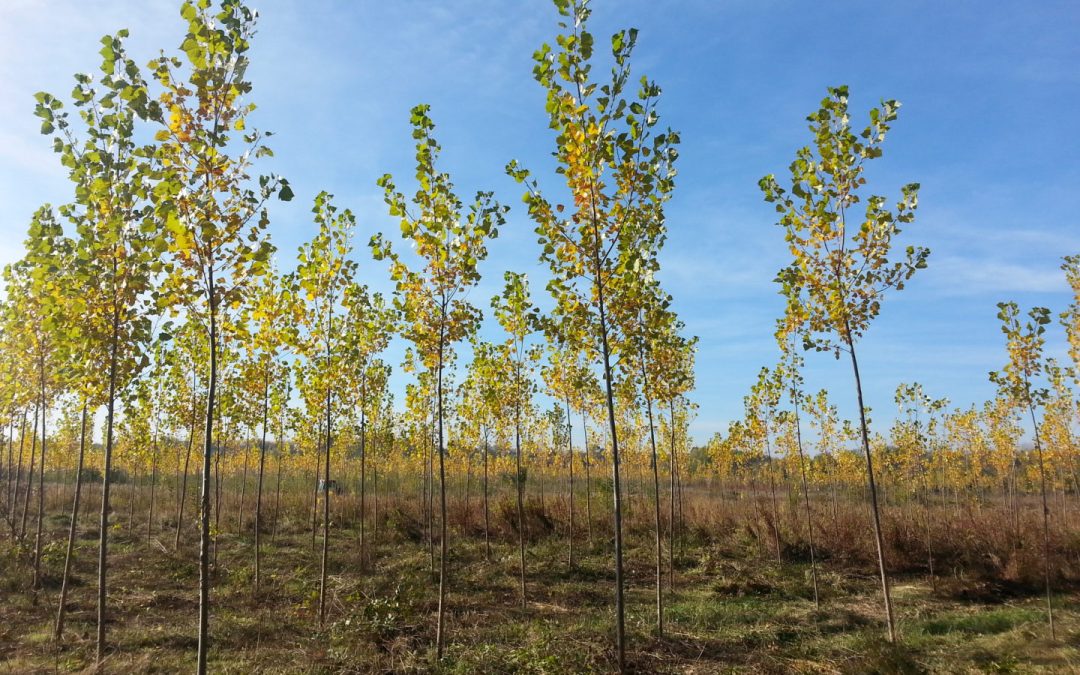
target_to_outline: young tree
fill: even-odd
[[[815,607],[820,607],[817,565],[814,539],[813,518],[810,500],[806,461],[801,432],[800,410],[807,398],[802,389],[803,380],[801,371],[804,361],[797,351],[794,342],[795,335],[789,332],[790,323],[782,320],[778,323],[777,340],[781,350],[781,362],[775,367],[780,386],[785,389],[792,407],[791,415],[794,428],[801,483],[803,494],[811,563],[812,582]]]
[[[1019,307],[1013,302],[998,303],[998,317],[1002,324],[1001,329],[1006,338],[1006,344],[1009,360],[1002,370],[990,372],[990,380],[998,386],[1002,397],[1018,408],[1026,410],[1030,415],[1037,458],[1042,505],[1043,543],[1043,559],[1048,621],[1052,639],[1056,639],[1052,599],[1049,528],[1049,512],[1043,451],[1035,409],[1047,400],[1048,390],[1037,386],[1035,381],[1045,370],[1042,353],[1045,345],[1045,328],[1051,321],[1050,311],[1043,307],[1034,307],[1028,313],[1028,319],[1025,323],[1019,317]]]
[[[7,287],[15,294],[14,313],[19,317],[27,339],[28,366],[27,379],[35,394],[37,408],[34,429],[40,428],[41,434],[38,473],[36,526],[32,556],[33,577],[31,585],[32,601],[36,605],[41,587],[41,566],[45,490],[46,452],[48,433],[46,421],[51,402],[56,393],[55,357],[67,336],[63,334],[69,323],[63,320],[65,306],[63,282],[66,276],[61,273],[72,265],[72,244],[65,237],[52,209],[47,205],[37,211],[33,217],[26,242],[26,255],[13,269]],[[31,458],[24,499],[20,539],[24,536],[34,474],[36,434],[31,447]]]
[[[503,381],[510,382],[503,399],[503,405],[512,410],[516,461],[515,486],[516,484],[520,564],[520,584],[522,609],[527,606],[526,580],[524,500],[524,487],[526,473],[522,465],[522,443],[523,413],[530,407],[534,386],[530,377],[539,356],[539,349],[527,346],[527,341],[532,334],[540,330],[539,310],[531,303],[528,281],[526,275],[509,271],[504,274],[505,286],[502,294],[492,298],[491,305],[498,321],[508,335],[507,340],[501,347],[500,361],[504,366]]]
[[[325,454],[322,466],[323,529],[318,616],[321,626],[325,618],[325,611],[330,499],[330,472],[333,422],[332,411],[335,404],[335,392],[339,400],[342,392],[334,390],[344,370],[346,331],[334,324],[334,317],[355,274],[356,263],[348,258],[352,248],[351,240],[356,220],[349,209],[340,212],[331,202],[332,196],[323,191],[316,197],[313,212],[319,229],[311,242],[301,247],[298,257],[296,280],[301,295],[306,297],[308,308],[302,313],[303,333],[300,339],[300,350],[315,367],[311,378],[303,381],[300,387],[323,392],[324,438],[323,450]]]
[[[353,405],[359,410],[360,424],[360,525],[359,540],[361,565],[366,565],[366,486],[368,419],[377,417],[382,401],[380,395],[389,373],[384,371],[385,364],[377,361],[377,356],[388,346],[396,326],[396,314],[380,293],[371,293],[365,285],[352,283],[345,290],[344,301],[343,357],[348,366],[345,378]]]
[[[557,37],[558,51],[545,44],[534,54],[534,76],[546,91],[550,126],[557,135],[556,160],[572,199],[570,217],[564,218],[565,204],[554,205],[543,196],[536,181],[514,161],[506,168],[509,174],[529,189],[524,200],[537,227],[543,260],[551,268],[553,279],[548,286],[561,308],[584,307],[595,330],[596,349],[605,379],[608,426],[612,449],[616,631],[616,653],[619,670],[625,670],[623,544],[620,462],[612,368],[619,349],[618,328],[610,315],[612,305],[636,306],[637,279],[656,270],[656,252],[665,237],[664,205],[674,187],[677,135],[673,132],[656,133],[659,86],[644,77],[636,93],[629,89],[630,58],[637,36],[637,30],[619,31],[612,36],[611,49],[614,65],[610,82],[598,86],[590,75],[595,37],[585,28],[590,15],[586,0],[555,0],[556,9],[568,20],[559,24],[566,31]]]
[[[99,541],[97,659],[99,664],[105,655],[109,515],[116,398],[122,396],[147,362],[145,351],[150,338],[151,282],[164,247],[150,202],[151,182],[157,172],[151,148],[136,143],[136,121],[151,111],[147,86],[136,64],[127,56],[123,46],[126,30],[103,38],[101,74],[97,80],[78,74],[72,95],[83,123],[85,139],[80,141],[57,99],[47,94],[38,94],[37,115],[43,120],[42,131],[56,134],[54,146],[76,186],[76,203],[67,211],[79,233],[73,273],[78,277],[76,283],[87,291],[86,310],[90,323],[103,322],[106,327],[100,335],[108,346],[105,442]]]
[[[249,352],[261,381],[261,436],[260,440],[254,527],[255,539],[253,593],[258,596],[260,588],[260,553],[263,524],[262,515],[263,489],[267,447],[267,435],[269,431],[272,387],[287,376],[287,369],[281,362],[285,345],[296,342],[297,317],[300,307],[291,279],[283,279],[272,267],[256,288],[248,310],[248,319],[253,326],[251,338],[246,344]],[[278,436],[279,450],[282,439]]]
[[[870,124],[859,135],[852,131],[848,109],[848,88],[844,86],[829,89],[818,111],[808,117],[815,146],[801,148],[790,166],[791,190],[782,188],[773,174],[765,177],[759,183],[767,202],[774,204],[793,261],[777,275],[790,304],[800,307],[806,323],[804,345],[821,351],[848,352],[853,370],[874,532],[889,640],[896,638],[866,414],[855,346],[879,312],[885,293],[900,290],[918,269],[926,268],[928,248],[908,246],[901,261],[889,261],[893,240],[900,232],[900,225],[914,221],[919,184],[904,185],[894,211],[887,208],[885,196],[869,196],[864,214],[856,225],[848,226],[849,211],[861,200],[857,190],[866,183],[863,173],[867,161],[882,156],[881,146],[901,104],[890,99],[870,111]]]
[[[391,277],[396,284],[395,303],[403,315],[403,336],[412,342],[422,365],[434,378],[440,484],[441,540],[439,571],[439,594],[436,645],[437,659],[443,655],[447,556],[444,415],[444,368],[450,359],[454,345],[476,331],[481,313],[465,299],[466,292],[480,280],[477,263],[487,257],[486,240],[495,237],[504,221],[505,208],[499,205],[489,192],[478,192],[467,214],[462,218],[462,203],[454,193],[449,174],[435,169],[440,147],[433,136],[434,124],[428,115],[429,106],[421,105],[412,108],[411,119],[416,147],[417,178],[419,187],[412,200],[414,211],[403,194],[397,191],[392,177],[388,174],[379,179],[391,216],[400,218],[402,237],[413,244],[421,265],[417,269],[410,268],[379,233],[369,242],[376,260],[390,259]]]
[[[201,472],[200,515],[200,579],[197,672],[201,675],[208,670],[211,529],[210,524],[211,467],[218,388],[218,361],[221,344],[221,309],[239,303],[253,280],[266,272],[272,247],[263,235],[270,220],[265,205],[272,196],[289,201],[293,194],[284,178],[260,176],[255,187],[249,186],[252,161],[272,154],[263,142],[267,134],[245,130],[255,104],[244,102],[252,87],[247,79],[248,53],[258,15],[239,0],[221,0],[220,8],[211,6],[211,0],[184,1],[180,12],[188,30],[181,47],[184,58],[162,56],[150,64],[162,92],[158,100],[147,107],[147,116],[160,124],[157,155],[167,169],[154,190],[158,215],[165,225],[171,259],[164,291],[173,305],[183,307],[188,320],[201,324],[208,341],[207,395]]]

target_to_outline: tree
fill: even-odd
[[[790,421],[794,427],[798,463],[803,494],[811,563],[812,583],[815,607],[820,607],[816,554],[814,542],[813,515],[811,509],[805,454],[802,440],[800,410],[807,398],[802,389],[803,380],[801,370],[804,362],[793,344],[796,335],[789,333],[790,322],[780,320],[776,336],[781,352],[781,360],[775,369],[780,386],[785,389],[792,408]]]
[[[559,23],[565,32],[557,37],[558,51],[545,44],[534,54],[534,76],[547,93],[548,123],[557,136],[555,156],[572,199],[569,217],[564,218],[565,204],[553,204],[541,194],[538,183],[514,161],[506,171],[528,189],[525,199],[539,238],[542,260],[549,265],[553,277],[548,287],[560,308],[585,308],[596,331],[594,339],[604,375],[608,424],[612,449],[616,631],[616,653],[619,670],[625,670],[621,480],[612,365],[618,350],[617,327],[609,315],[612,304],[634,307],[633,293],[639,289],[636,279],[652,273],[658,265],[655,255],[665,236],[664,205],[674,188],[677,134],[671,131],[656,133],[659,86],[645,78],[636,92],[629,90],[630,58],[638,31],[622,30],[612,36],[611,51],[615,65],[610,82],[599,85],[590,79],[594,39],[585,27],[590,15],[586,0],[555,0],[556,9],[569,20]]]
[[[189,321],[199,322],[208,337],[209,355],[200,502],[200,580],[197,673],[206,673],[209,641],[210,565],[210,488],[221,332],[219,322],[221,309],[238,303],[253,280],[266,272],[272,247],[263,235],[269,221],[266,204],[274,195],[287,202],[293,194],[286,180],[275,177],[259,176],[257,188],[248,185],[252,160],[272,155],[263,142],[267,134],[245,130],[254,104],[244,102],[252,87],[246,76],[250,44],[258,15],[239,0],[222,0],[219,10],[208,0],[184,1],[180,12],[188,28],[181,48],[185,58],[163,56],[150,63],[162,91],[158,101],[148,106],[147,117],[159,123],[157,156],[166,168],[161,181],[155,186],[156,210],[166,229],[171,257],[165,288],[172,305],[183,307]]]
[[[496,318],[507,334],[507,341],[502,345],[500,360],[507,367],[502,379],[511,383],[502,402],[513,411],[516,464],[515,483],[516,487],[520,560],[520,584],[522,609],[527,605],[525,558],[525,527],[523,498],[526,473],[522,466],[522,442],[523,412],[529,407],[534,389],[530,376],[539,358],[539,350],[526,345],[528,338],[540,329],[539,311],[532,304],[526,275],[509,271],[504,274],[505,284],[503,292],[492,298],[491,304]]]
[[[367,424],[370,417],[377,417],[382,400],[379,394],[390,373],[384,371],[385,364],[377,362],[377,355],[387,348],[396,326],[396,314],[380,293],[371,293],[365,285],[353,283],[346,288],[343,300],[345,309],[343,338],[344,359],[349,365],[346,376],[352,399],[360,414],[360,531],[359,536],[361,564],[366,565],[366,542],[365,538],[366,510]],[[377,396],[370,396],[373,391]]]
[[[96,82],[89,75],[77,75],[72,97],[80,112],[85,138],[81,141],[57,98],[45,93],[38,94],[36,113],[42,120],[42,132],[54,134],[54,146],[75,185],[75,203],[63,211],[74,223],[79,234],[72,272],[74,285],[84,291],[84,311],[88,325],[105,325],[99,336],[108,345],[105,444],[98,563],[98,606],[97,661],[104,659],[106,644],[107,558],[116,397],[122,395],[148,361],[145,352],[150,337],[151,277],[160,267],[158,261],[165,245],[157,230],[150,201],[151,182],[157,172],[151,147],[137,144],[135,123],[151,109],[147,86],[136,64],[127,56],[123,46],[126,31],[102,38],[101,74]]]
[[[71,265],[72,248],[70,240],[66,239],[51,207],[45,205],[35,213],[29,229],[24,259],[11,268],[6,285],[15,295],[14,313],[20,320],[27,337],[29,381],[35,382],[37,411],[34,426],[35,432],[40,419],[41,437],[38,474],[36,525],[32,558],[33,576],[31,585],[33,600],[36,605],[41,587],[41,566],[45,490],[44,477],[46,467],[47,415],[55,385],[54,360],[66,322],[61,318],[65,308],[62,271]],[[20,539],[24,536],[34,474],[34,447],[32,443],[29,472],[24,499]]]
[[[852,366],[860,416],[860,429],[871,503],[872,518],[889,640],[896,639],[869,435],[855,346],[879,312],[885,293],[901,290],[918,269],[925,268],[929,249],[908,245],[902,260],[889,261],[893,240],[900,232],[900,226],[914,221],[919,184],[904,185],[894,211],[887,207],[885,197],[874,195],[868,198],[864,215],[856,227],[848,227],[848,211],[861,201],[857,190],[867,182],[862,175],[867,161],[882,156],[881,146],[901,104],[893,100],[882,101],[881,106],[870,111],[870,123],[858,136],[850,127],[847,86],[830,88],[818,111],[808,117],[815,146],[801,148],[790,166],[791,190],[783,189],[771,173],[758,183],[767,202],[774,204],[793,261],[776,277],[791,305],[799,306],[806,323],[804,345],[819,351],[848,352]]]
[[[496,237],[507,210],[495,201],[490,192],[478,192],[465,218],[461,215],[462,203],[454,193],[450,175],[435,168],[441,147],[433,137],[434,126],[427,105],[418,105],[410,111],[416,148],[416,175],[419,187],[412,200],[415,210],[411,210],[404,194],[398,192],[389,173],[378,179],[391,215],[400,219],[402,238],[413,243],[420,265],[417,269],[410,268],[381,234],[374,235],[370,243],[375,259],[390,261],[391,277],[396,285],[395,303],[403,316],[403,336],[413,343],[422,366],[433,375],[436,392],[437,441],[440,481],[441,543],[439,570],[439,594],[436,645],[437,659],[443,655],[447,556],[444,415],[443,387],[444,369],[455,344],[475,332],[481,315],[463,296],[480,280],[477,264],[487,256],[486,240]]]
[[[260,553],[263,524],[262,517],[262,500],[267,447],[267,435],[269,431],[272,387],[280,380],[287,377],[287,370],[281,362],[283,346],[297,342],[296,329],[300,305],[294,292],[292,280],[284,280],[272,267],[255,290],[248,309],[248,319],[254,324],[251,337],[246,344],[254,360],[257,374],[261,374],[261,436],[260,440],[254,528],[255,538],[253,593],[258,596],[260,588]],[[280,449],[281,437],[279,433],[278,442]]]
[[[1042,505],[1043,541],[1043,559],[1048,621],[1052,639],[1056,639],[1053,611],[1050,561],[1049,512],[1043,451],[1035,409],[1046,401],[1049,392],[1044,388],[1036,386],[1035,380],[1045,371],[1042,354],[1045,343],[1045,327],[1051,322],[1050,311],[1043,307],[1034,307],[1028,313],[1028,320],[1024,323],[1019,317],[1019,309],[1015,302],[1002,302],[997,304],[999,309],[998,317],[1002,324],[1001,329],[1006,338],[1006,344],[1009,360],[1002,370],[990,372],[990,380],[998,386],[1002,396],[1016,407],[1026,410],[1030,414],[1037,457]]]
[[[341,212],[331,203],[332,195],[323,192],[316,196],[313,211],[319,229],[311,242],[301,247],[298,257],[296,280],[301,295],[306,297],[308,308],[301,315],[305,330],[300,340],[300,350],[315,366],[312,377],[301,382],[301,388],[324,392],[324,449],[322,494],[323,498],[323,533],[318,614],[320,626],[325,618],[327,563],[329,532],[330,474],[335,384],[340,378],[344,369],[344,348],[346,331],[339,328],[335,330],[334,316],[355,274],[356,263],[348,258],[352,248],[351,239],[355,224],[354,215],[347,209]]]
[[[1060,319],[1066,331],[1069,347],[1069,352],[1075,367],[1080,371],[1080,254],[1076,255],[1066,256],[1061,267],[1073,293],[1073,299],[1066,311],[1060,315]]]

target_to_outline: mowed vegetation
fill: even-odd
[[[695,345],[657,278],[667,231],[663,207],[674,192],[680,135],[659,125],[661,87],[630,70],[636,30],[595,41],[585,0],[555,0],[560,34],[536,52],[533,76],[546,93],[557,173],[540,178],[514,160],[503,170],[518,182],[548,275],[541,284],[509,269],[501,292],[482,304],[473,291],[494,266],[487,248],[512,215],[490,190],[463,199],[441,163],[432,110],[422,103],[411,111],[416,171],[408,194],[389,173],[376,180],[401,235],[357,234],[362,225],[326,191],[314,196],[311,238],[292,256],[276,251],[269,234],[273,202],[296,197],[285,177],[258,174],[270,134],[256,131],[247,56],[258,16],[240,0],[183,2],[181,49],[142,66],[124,50],[125,31],[103,38],[98,74],[79,75],[68,99],[39,93],[36,112],[74,186],[70,202],[36,211],[21,260],[5,268],[0,370],[8,395],[0,405],[0,499],[5,525],[0,543],[0,655],[11,672],[97,669],[108,672],[1034,672],[1077,669],[1080,563],[1076,369],[1080,361],[1080,255],[1062,259],[1076,301],[1066,308],[998,306],[1004,340],[995,400],[956,410],[915,383],[898,383],[896,422],[877,429],[868,418],[856,349],[886,300],[928,267],[929,250],[895,242],[915,222],[919,184],[903,185],[893,202],[870,191],[863,173],[898,118],[899,102],[883,100],[858,127],[844,86],[829,88],[784,179],[766,175],[758,185],[775,214],[790,261],[775,278],[788,303],[776,326],[777,357],[745,396],[745,416],[703,445],[692,438]],[[806,390],[804,352],[850,366],[858,408],[844,421],[827,392]],[[1067,336],[1072,366],[1045,357],[1045,337],[1060,324]],[[393,340],[409,346],[400,367],[384,357]],[[398,366],[409,382],[395,401],[392,373]],[[367,284],[388,277],[394,291],[383,295]]]
[[[538,493],[527,502],[529,605],[520,607],[515,500],[506,475],[498,498],[492,493],[489,558],[485,551],[482,506],[473,483],[467,519],[462,485],[456,485],[450,516],[449,642],[438,666],[433,665],[437,578],[420,499],[396,497],[392,487],[378,493],[378,516],[369,520],[368,558],[359,556],[358,496],[349,493],[335,500],[326,623],[318,626],[319,545],[312,546],[311,497],[283,499],[276,529],[271,518],[262,553],[261,593],[253,595],[253,536],[251,520],[236,534],[237,483],[226,488],[221,532],[216,538],[210,666],[215,672],[611,672],[614,668],[610,510],[595,505],[592,545],[583,521],[573,569],[567,565],[567,493],[547,492],[542,511]],[[628,667],[634,672],[912,673],[927,672],[1068,672],[1080,659],[1074,637],[1080,628],[1080,604],[1067,592],[1056,597],[1059,640],[1049,639],[1038,579],[1013,579],[988,560],[965,559],[966,551],[1007,544],[1007,539],[948,546],[950,531],[939,531],[943,573],[932,590],[915,541],[908,559],[897,546],[894,593],[901,643],[893,646],[884,639],[871,546],[846,544],[867,535],[866,513],[859,504],[844,502],[838,524],[823,524],[819,538],[821,607],[814,607],[807,543],[793,531],[784,538],[784,565],[773,563],[765,494],[734,509],[694,491],[684,497],[685,518],[675,553],[675,586],[665,591],[666,637],[656,636],[649,495],[635,484],[630,497],[626,556]],[[172,517],[161,517],[147,537],[148,485],[136,489],[135,517],[129,526],[128,484],[117,489],[119,521],[113,533],[110,647],[101,672],[185,672],[195,665],[198,564],[188,545],[172,551]],[[13,550],[5,550],[4,592],[8,609],[0,636],[9,672],[80,671],[95,663],[95,530],[87,526],[78,540],[64,640],[53,637],[56,607],[45,599],[56,597],[63,560],[62,545],[46,548],[43,601],[35,608],[24,581],[31,568]],[[67,524],[58,504],[47,524],[55,541],[63,540]],[[886,537],[901,533],[902,513],[888,511]],[[784,501],[785,523],[797,523],[796,505]],[[981,532],[993,532],[992,523],[980,520]],[[183,541],[196,539],[192,528]]]

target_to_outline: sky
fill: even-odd
[[[1072,297],[1059,267],[1063,256],[1080,253],[1080,215],[1074,204],[1080,182],[1080,139],[1073,129],[1080,106],[1080,5],[1070,1],[1029,3],[977,0],[892,2],[743,0],[593,0],[590,28],[601,46],[620,27],[640,29],[632,68],[661,85],[660,122],[682,133],[677,187],[667,209],[668,234],[659,276],[689,334],[700,337],[692,434],[701,442],[742,415],[742,400],[762,366],[775,364],[774,322],[784,306],[773,278],[788,256],[772,207],[763,202],[756,182],[768,172],[783,176],[797,149],[811,141],[805,117],[816,109],[828,86],[848,84],[853,124],[865,124],[866,112],[884,98],[903,104],[881,158],[870,165],[866,190],[895,200],[903,183],[921,182],[919,213],[896,242],[930,247],[929,267],[884,302],[882,312],[858,347],[866,402],[880,431],[895,417],[894,390],[900,382],[921,382],[929,395],[965,408],[995,395],[986,374],[1005,363],[995,303],[1006,300],[1063,311]],[[275,156],[256,168],[288,177],[297,196],[291,203],[272,205],[270,230],[282,267],[292,267],[297,247],[315,232],[310,211],[314,195],[326,189],[357,216],[356,252],[362,282],[389,291],[386,265],[372,260],[365,244],[375,231],[398,236],[375,180],[389,171],[408,195],[414,188],[409,108],[429,102],[443,151],[441,162],[466,200],[478,190],[492,190],[512,211],[481,270],[485,278],[469,298],[486,310],[507,269],[529,273],[538,303],[548,307],[535,237],[517,186],[502,170],[512,158],[533,169],[548,192],[562,189],[550,158],[555,143],[544,110],[544,92],[532,77],[532,53],[557,35],[558,14],[548,0],[395,0],[252,0],[261,15],[248,69],[257,110],[248,125],[272,131]],[[142,64],[164,50],[175,53],[184,33],[176,0],[2,0],[0,9],[0,265],[18,259],[31,214],[42,204],[70,200],[71,184],[33,114],[33,93],[44,90],[67,98],[76,72],[96,72],[100,36],[129,28],[128,52]],[[810,352],[805,373],[807,390],[828,389],[844,418],[857,417],[850,364]],[[1047,353],[1065,359],[1063,328],[1052,325]],[[484,337],[501,339],[492,315],[486,311]],[[404,346],[395,344],[387,358],[399,363]]]

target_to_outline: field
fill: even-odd
[[[1076,164],[1066,111],[1078,109],[1074,44],[1075,8],[1004,13],[876,3],[682,3],[604,0],[299,3],[289,0],[186,0],[41,3],[0,1],[0,188],[0,673],[871,673],[1080,672],[1080,249],[1070,199]]]
[[[251,503],[240,537],[235,529],[238,494],[225,490],[213,574],[210,663],[213,672],[294,672],[599,673],[616,671],[613,643],[613,580],[609,530],[600,525],[606,510],[596,503],[593,547],[579,519],[574,569],[567,567],[566,496],[547,494],[543,511],[537,496],[528,501],[527,607],[520,607],[515,508],[508,494],[491,499],[491,560],[485,559],[480,500],[472,494],[467,536],[463,500],[452,501],[446,654],[437,667],[433,658],[437,579],[418,501],[380,496],[378,521],[368,512],[369,559],[359,559],[356,497],[351,492],[331,501],[338,516],[331,529],[327,619],[318,626],[319,538],[311,538],[309,505],[286,499],[277,532],[268,518],[262,555],[262,590],[253,597]],[[776,673],[1062,672],[1080,667],[1080,599],[1064,591],[1055,597],[1058,640],[1050,641],[1039,586],[984,567],[960,566],[964,551],[954,549],[934,592],[916,563],[895,573],[893,591],[902,643],[892,646],[884,639],[879,589],[869,551],[833,545],[857,530],[866,510],[842,506],[847,533],[822,529],[819,540],[821,607],[814,607],[807,559],[795,528],[785,532],[783,565],[772,561],[764,497],[721,503],[703,486],[687,499],[685,535],[678,538],[673,592],[665,583],[665,636],[656,637],[653,554],[644,493],[632,498],[626,552],[628,668],[641,673],[771,672]],[[158,515],[148,538],[145,515],[150,494],[143,485],[131,510],[129,485],[119,484],[110,562],[109,652],[100,672],[183,672],[195,666],[198,563],[191,547],[172,551],[174,518]],[[26,551],[7,537],[0,543],[4,615],[0,636],[4,672],[23,673],[91,670],[94,664],[96,528],[88,522],[79,531],[66,635],[58,644],[52,636],[68,518],[56,512],[47,517],[43,588],[34,606]],[[172,508],[171,493],[158,486],[159,509]],[[96,506],[88,489],[90,514]]]

